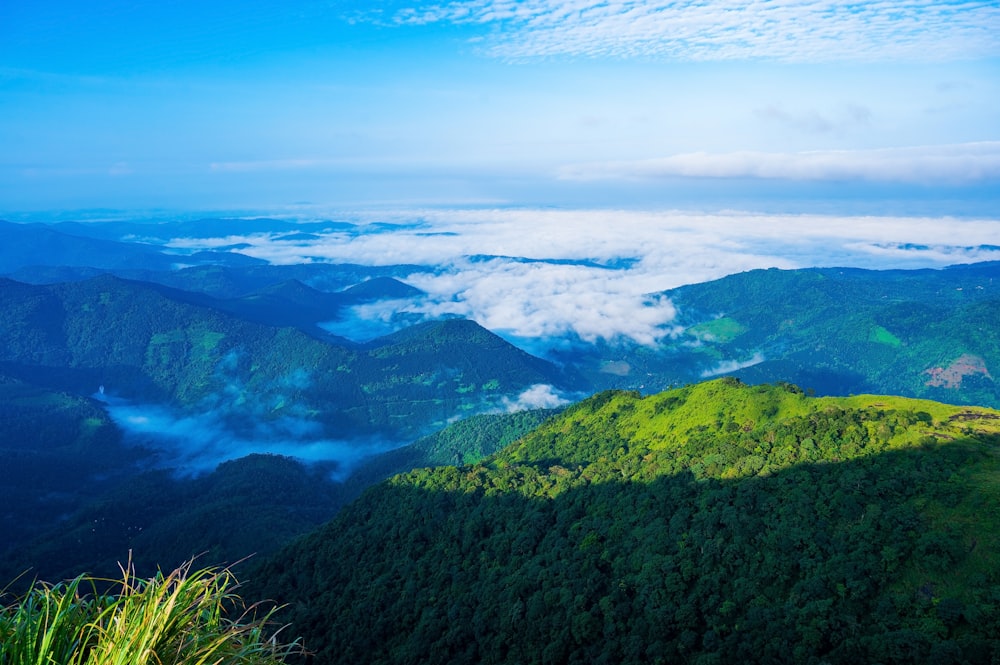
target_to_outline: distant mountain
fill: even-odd
[[[732,374],[750,382],[790,381],[825,395],[876,392],[934,399],[948,402],[1000,407],[1000,263],[983,263],[937,270],[875,271],[851,269],[757,270],[663,292],[677,309],[676,326],[683,331],[653,347],[596,345],[559,358],[577,367],[597,386],[657,390],[721,374]]]
[[[0,337],[6,341],[0,352],[0,368],[21,380],[55,390],[91,396],[103,385],[109,396],[133,402],[160,403],[189,412],[223,410],[230,425],[250,434],[258,423],[293,418],[316,425],[312,437],[375,435],[403,438],[441,427],[457,414],[472,412],[541,382],[575,390],[585,386],[577,376],[527,354],[469,320],[451,320],[424,324],[378,341],[365,350],[317,340],[292,328],[257,324],[204,302],[193,304],[191,294],[153,285],[102,276],[82,282],[36,286],[0,279]],[[302,285],[290,288],[301,294]]]
[[[245,320],[273,326],[284,326],[296,328],[311,335],[326,339],[331,336],[319,324],[350,317],[346,311],[349,307],[381,300],[412,298],[422,295],[421,291],[390,277],[375,277],[338,292],[330,292],[317,290],[295,279],[286,280],[239,298],[220,300],[193,299],[192,302],[202,303],[236,315]],[[339,342],[350,344],[346,339],[340,337]]]
[[[1000,535],[1000,516],[994,508],[1000,467],[1000,412],[892,397],[810,398],[792,386],[745,386],[726,378],[642,398],[636,393],[604,392],[571,408],[491,458],[476,465],[415,470],[372,488],[327,525],[279,552],[250,574],[244,597],[270,598],[286,606],[281,618],[322,663],[768,662],[825,663],[989,662],[1000,655]]]
[[[201,252],[183,257],[169,253],[154,245],[96,238],[65,233],[45,224],[17,224],[0,220],[0,276],[29,268],[38,271],[40,267],[60,271],[66,266],[112,270],[117,269],[169,270],[181,263],[195,264],[202,263],[245,265],[264,262],[247,256],[223,252]]]
[[[227,257],[248,259],[250,263],[242,266],[235,260],[184,267],[172,265],[170,269],[104,269],[81,266],[28,266],[9,272],[6,276],[14,280],[34,284],[49,284],[72,281],[82,281],[103,274],[111,274],[125,279],[148,282],[224,300],[244,297],[292,281],[298,281],[318,291],[329,293],[354,293],[357,287],[357,303],[371,299],[412,297],[412,289],[395,279],[416,273],[432,271],[432,267],[411,265],[373,266],[320,263],[289,265],[261,264],[258,260],[235,253],[225,253]]]
[[[290,235],[300,233],[350,231],[356,228],[353,223],[325,221],[319,222],[298,222],[290,220],[261,217],[257,218],[207,218],[191,220],[179,219],[152,220],[148,221],[61,222],[50,225],[55,229],[73,235],[120,241],[135,241],[159,244],[177,238],[223,238],[235,235],[248,235],[264,233],[274,233]]]

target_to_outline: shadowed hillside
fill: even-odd
[[[725,379],[644,398],[628,393],[604,393],[573,407],[479,465],[413,471],[372,488],[328,525],[280,552],[253,574],[252,593],[289,604],[284,616],[321,662],[417,663],[716,662],[836,663],[987,662],[1000,655],[998,473],[1000,469],[1000,413],[887,397],[809,399],[791,387],[746,387]]]

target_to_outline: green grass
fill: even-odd
[[[734,319],[727,317],[723,317],[704,322],[689,328],[687,332],[697,338],[702,340],[723,343],[728,343],[746,331],[745,327]]]
[[[875,325],[870,329],[868,340],[872,342],[884,344],[896,348],[900,347],[902,343],[900,339],[885,328],[881,326]]]
[[[190,562],[165,575],[161,572],[149,579],[137,579],[129,568],[123,568],[121,579],[112,581],[82,576],[68,582],[53,585],[38,583],[22,597],[0,606],[0,665],[209,665],[260,665],[282,663],[298,646],[281,644],[266,633],[270,612],[257,617],[255,607],[246,608],[233,592],[237,581],[228,570],[192,570]],[[116,592],[106,594],[98,590],[110,585]]]

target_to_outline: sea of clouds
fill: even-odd
[[[324,219],[354,222],[354,227],[332,224],[328,232],[304,236],[281,232],[240,234],[238,220],[232,220],[232,234],[217,238],[173,238],[167,244],[179,253],[230,246],[241,252],[279,264],[314,262],[420,266],[402,279],[426,294],[410,299],[378,301],[354,307],[347,318],[328,324],[331,331],[363,341],[426,319],[456,316],[469,318],[539,356],[555,348],[599,342],[653,345],[678,333],[676,308],[664,291],[752,269],[844,266],[874,269],[937,268],[953,264],[1000,259],[1000,220],[920,217],[785,215],[732,212],[710,214],[675,211],[595,210],[496,208],[492,209],[431,209],[328,214]],[[236,358],[227,358],[218,369],[222,391],[209,397],[197,413],[179,413],[164,405],[130,403],[105,394],[96,395],[133,442],[151,451],[155,463],[190,475],[209,471],[220,462],[256,452],[283,454],[325,465],[336,480],[346,478],[365,458],[409,442],[330,436],[283,396],[310,381],[304,370],[291,373],[266,391],[249,391],[231,370]],[[559,406],[577,398],[540,384],[498,399],[491,410],[508,411]],[[705,378],[762,362],[761,355],[726,361],[704,371]],[[274,416],[276,402],[292,404]]]
[[[388,301],[355,307],[352,321],[340,324],[341,331],[359,330],[368,338],[421,318],[467,317],[532,351],[566,342],[623,341],[650,345],[677,332],[673,322],[677,311],[662,291],[756,268],[853,267],[874,269],[931,268],[1000,258],[1000,220],[877,216],[787,215],[734,212],[700,213],[677,211],[584,210],[497,208],[493,209],[433,209],[331,214],[330,219],[349,219],[372,232],[335,231],[308,241],[280,239],[277,234],[233,235],[215,239],[173,239],[169,244],[180,251],[242,244],[241,252],[276,263],[323,261],[374,265],[407,264],[432,265],[435,270],[415,272],[403,280],[427,293],[426,297],[403,301]]]

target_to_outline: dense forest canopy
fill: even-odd
[[[253,592],[288,604],[285,615],[321,662],[613,663],[618,662],[985,662],[1000,656],[1000,512],[997,507],[1000,461],[1000,413],[892,397],[810,398],[791,385],[749,387],[727,378],[643,398],[635,393],[605,392],[574,406],[480,464],[414,470],[369,490],[334,521],[271,558],[253,574]]]

